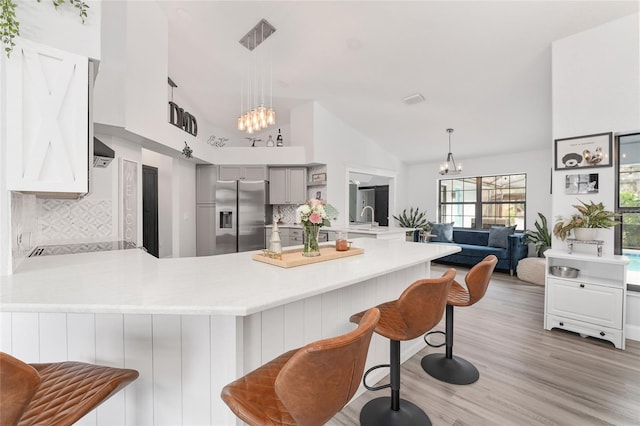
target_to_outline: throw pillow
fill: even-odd
[[[453,226],[454,222],[448,223],[437,223],[427,222],[431,228],[430,233],[437,236],[431,238],[430,242],[453,242]]]
[[[501,248],[508,248],[508,236],[513,234],[515,230],[515,226],[492,226],[489,233],[488,246],[492,247]]]

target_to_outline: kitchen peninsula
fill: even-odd
[[[71,359],[136,369],[141,373],[138,380],[92,413],[97,425],[178,424],[236,424],[236,418],[218,397],[222,386],[285,351],[315,340],[341,334],[354,328],[347,320],[351,314],[398,296],[414,280],[430,276],[430,261],[459,251],[456,245],[425,244],[363,238],[353,240],[353,246],[364,248],[364,254],[287,269],[251,260],[251,252],[195,258],[158,259],[139,249],[29,258],[14,275],[0,277],[0,349],[28,362],[39,362]],[[374,335],[366,366],[388,362],[388,341]],[[421,338],[402,346],[403,361],[425,346]]]

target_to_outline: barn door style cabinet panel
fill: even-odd
[[[293,168],[269,168],[270,194],[270,204],[302,204],[306,202],[307,194],[307,175],[306,168],[302,167],[297,167]]]
[[[587,255],[575,253],[571,254],[558,250],[549,250],[545,252],[547,269],[546,276],[544,329],[559,328],[575,332],[583,336],[590,336],[612,342],[616,348],[625,349],[625,339],[624,328],[627,266],[630,260],[625,256],[605,256]],[[569,278],[552,275],[549,268],[554,266],[566,266],[579,269],[578,277]]]
[[[20,39],[9,58],[4,58],[4,86],[7,98],[6,118],[7,154],[7,186],[9,190],[22,191],[84,193],[89,191],[90,156],[93,152],[89,142],[93,139],[91,120],[91,87],[93,80],[90,74],[91,67],[88,58],[59,50],[48,46]]]

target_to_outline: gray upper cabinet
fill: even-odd
[[[266,166],[258,165],[219,165],[219,180],[267,180],[267,170]]]
[[[215,203],[215,191],[216,181],[218,177],[218,171],[216,166],[212,165],[196,165],[196,203]]]
[[[270,168],[269,171],[270,204],[301,204],[305,202],[307,197],[306,179],[307,175],[306,168],[302,167],[296,167],[294,168]]]

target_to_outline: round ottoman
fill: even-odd
[[[520,280],[540,285],[545,285],[545,259],[537,257],[529,257],[519,260],[517,267],[517,276]]]

